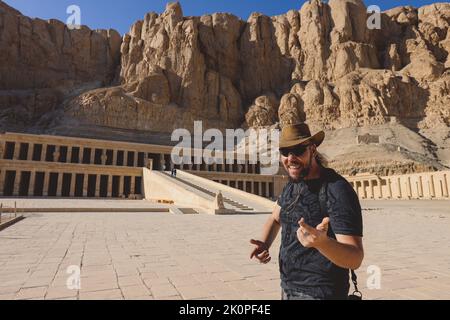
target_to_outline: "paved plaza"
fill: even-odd
[[[178,215],[167,213],[32,213],[20,222],[0,232],[0,299],[258,299],[280,299],[279,277],[277,263],[279,236],[271,251],[274,258],[269,265],[261,265],[249,259],[251,248],[249,238],[258,238],[267,215],[212,216],[208,215]],[[450,201],[372,201],[363,203],[364,211],[365,257],[363,267],[358,271],[360,286],[366,299],[450,299]],[[370,265],[369,271],[379,268],[381,272],[380,289],[366,289],[366,281],[371,274],[366,273]],[[81,289],[68,290],[67,285],[76,273],[70,266],[80,266]]]

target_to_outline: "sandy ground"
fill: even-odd
[[[280,294],[277,258],[279,242],[278,237],[271,251],[273,259],[269,265],[261,265],[254,261],[249,260],[250,246],[248,239],[258,237],[267,215],[221,216],[198,215],[188,216],[163,213],[50,213],[46,214],[28,214],[26,219],[0,232],[0,299],[247,299],[280,299]],[[450,299],[450,255],[448,249],[450,242],[450,201],[368,201],[363,203],[364,210],[365,258],[363,266],[358,271],[360,287],[366,299]],[[75,287],[79,267],[81,290]]]

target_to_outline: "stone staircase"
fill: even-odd
[[[212,197],[216,197],[216,192],[185,180],[178,177],[174,177],[169,174],[170,173],[164,172],[164,174],[173,179],[187,185],[208,195]],[[235,208],[240,211],[254,211],[254,209],[243,204],[233,200],[224,196],[223,197],[223,202]]]

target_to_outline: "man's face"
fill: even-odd
[[[308,145],[306,146],[298,146],[290,148],[280,149],[281,157],[282,162],[285,169],[288,173],[291,179],[295,181],[299,181],[307,177],[311,169],[314,149],[314,145]]]

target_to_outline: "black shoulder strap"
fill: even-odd
[[[329,216],[327,208],[327,196],[328,182],[324,181],[319,192],[319,203],[321,211],[324,215],[328,217]],[[354,270],[350,270],[351,274],[351,279],[354,286],[355,291],[353,292],[358,293],[359,293],[357,281],[357,276]]]
[[[321,211],[324,215],[328,217],[327,202],[327,192],[328,182],[326,181],[324,181],[320,189],[319,194],[319,203]]]

